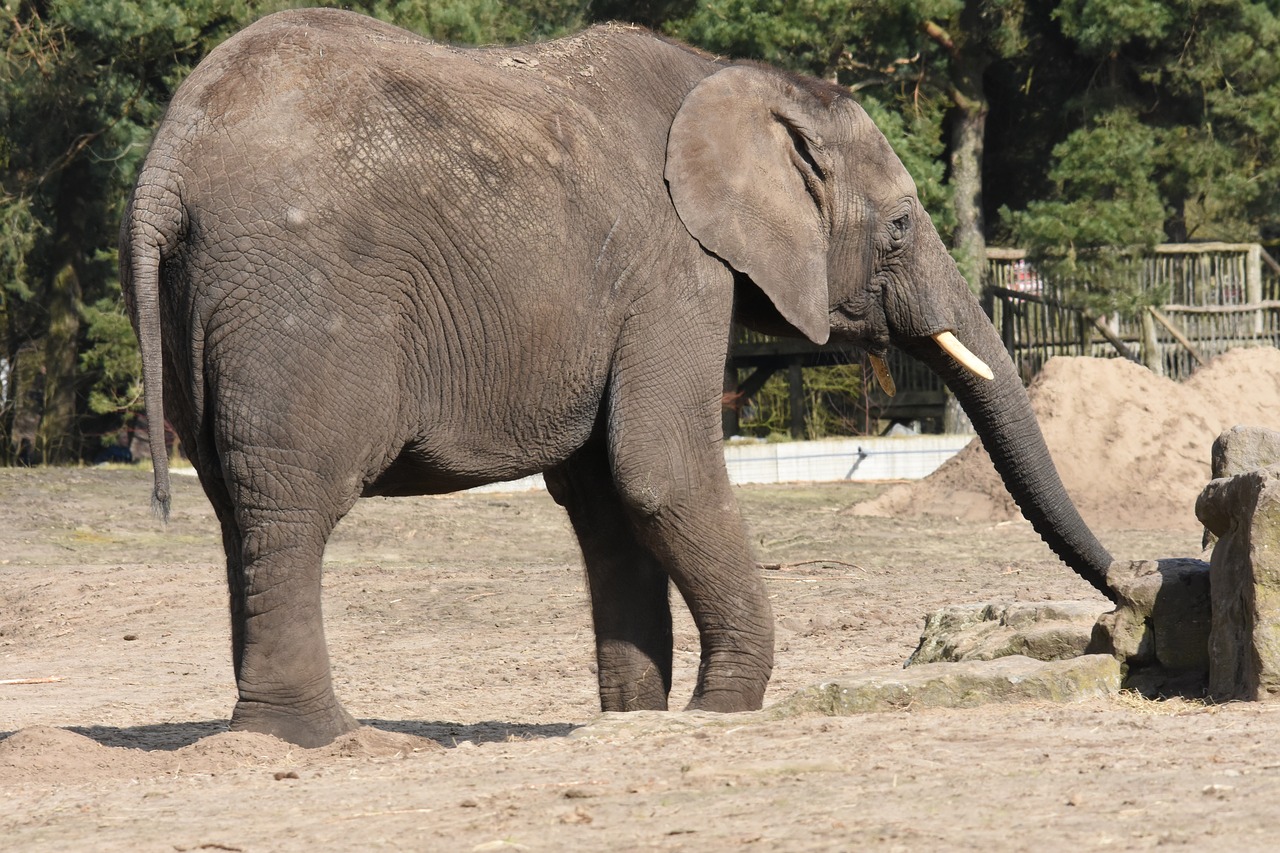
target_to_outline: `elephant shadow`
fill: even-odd
[[[419,736],[435,741],[445,748],[453,748],[465,742],[474,744],[565,737],[578,726],[572,723],[552,723],[538,724],[491,720],[468,724],[440,721],[361,719],[360,724],[384,731]],[[205,738],[229,731],[226,719],[119,727],[105,725],[67,726],[67,730],[91,739],[103,746],[152,751],[174,751],[193,744]],[[0,733],[0,741],[4,738],[9,733]]]

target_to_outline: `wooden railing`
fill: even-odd
[[[1133,316],[1088,317],[1069,293],[1091,289],[1087,272],[1073,282],[1055,282],[1042,277],[1021,250],[995,249],[988,250],[987,308],[1013,359],[1028,380],[1054,355],[1127,356],[1141,361],[1156,372],[1182,379],[1208,359],[1237,346],[1280,345],[1280,267],[1258,244],[1161,244],[1151,254],[1107,270],[1112,280],[1127,276],[1129,285],[1162,296],[1160,305]]]

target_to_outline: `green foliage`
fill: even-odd
[[[1162,303],[1166,295],[1147,288],[1139,273],[1141,253],[1161,241],[1165,211],[1155,183],[1154,158],[1159,147],[1157,132],[1141,124],[1129,110],[1117,110],[1099,117],[1095,125],[1075,131],[1053,151],[1055,164],[1049,174],[1056,190],[1053,198],[1030,203],[1025,211],[1002,211],[1017,244],[1028,247],[1032,261],[1045,277],[1058,283],[1062,296],[1099,316],[1114,312],[1135,318],[1146,306]]]
[[[443,42],[474,45],[507,44],[521,41],[553,38],[579,28],[585,23],[587,2],[583,0],[515,0],[509,3],[498,0],[437,0],[433,2],[418,0],[374,0],[368,3],[342,4]]]
[[[99,415],[115,414],[126,418],[142,411],[141,364],[132,328],[119,300],[105,297],[92,305],[83,307],[83,315],[86,321],[85,339],[87,346],[80,354],[80,365],[84,373],[98,377],[89,393],[88,406],[90,411]]]
[[[0,199],[0,284],[0,306],[7,306],[9,298],[29,300],[34,294],[27,275],[27,258],[47,227],[33,215],[31,199],[19,196],[6,196]],[[0,312],[0,320],[5,317]]]
[[[785,0],[709,0],[699,4],[692,14],[680,20],[667,22],[666,28],[671,34],[715,52],[738,58],[753,58],[796,71],[826,78],[834,75],[848,43],[852,40],[862,16],[844,0],[802,0],[796,3]]]
[[[854,364],[805,368],[802,375],[803,396],[805,401],[805,434],[812,439],[863,433],[865,417],[861,366]],[[762,438],[776,439],[789,437],[791,418],[790,392],[786,372],[778,372],[771,376],[753,398],[740,410],[739,425],[742,434]]]
[[[1030,250],[1049,277],[1075,283],[1092,309],[1134,314],[1164,295],[1143,290],[1130,259],[1163,240],[1221,239],[1238,243],[1280,234],[1280,30],[1280,11],[1273,5],[1234,0],[1146,1],[1120,4],[1098,0],[1075,0],[1057,6],[1052,15],[1072,44],[1087,83],[1066,100],[1074,126],[1054,149],[1048,175],[1051,191],[1020,210],[1002,209],[1001,216],[1009,240]]]
[[[1231,0],[1191,0],[1177,3],[1155,0],[1124,4],[1079,0],[1059,6],[1055,16],[1083,56],[1093,61],[1091,82],[1071,100],[1085,127],[1113,126],[1120,132],[1080,142],[1104,150],[1083,159],[1106,163],[1106,146],[1127,144],[1118,133],[1135,133],[1150,150],[1145,172],[1121,176],[1133,184],[1127,193],[1134,199],[1155,194],[1163,207],[1162,235],[1170,240],[1205,239],[1250,240],[1280,232],[1280,10],[1273,4]],[[1096,183],[1084,179],[1077,188],[1061,186],[1062,198],[1083,198]],[[1070,175],[1077,165],[1063,160],[1054,166],[1060,175]]]
[[[1016,243],[1042,253],[1074,254],[1080,250],[1111,246],[1148,248],[1161,240],[1165,211],[1156,185],[1154,159],[1159,146],[1157,132],[1141,124],[1130,110],[1117,110],[1099,117],[1089,126],[1075,131],[1053,150],[1054,165],[1048,173],[1054,187],[1054,197],[1030,203],[1025,211],[1003,211]]]
[[[1085,56],[1107,57],[1127,47],[1156,43],[1167,34],[1175,18],[1169,4],[1160,0],[1127,0],[1120,2],[1113,0],[1068,0],[1057,5],[1053,17],[1061,24],[1063,33],[1074,41]]]
[[[0,291],[3,295],[3,359],[11,366],[17,349],[28,341],[51,347],[60,357],[48,359],[40,443],[59,459],[73,459],[82,452],[75,420],[91,412],[90,400],[109,395],[114,379],[99,361],[76,357],[103,328],[81,309],[119,292],[114,267],[106,253],[113,251],[124,199],[152,131],[174,86],[212,46],[235,30],[251,12],[245,3],[234,0],[194,0],[184,3],[156,0],[11,0],[0,17],[0,153]],[[2,412],[6,435],[16,413],[11,406]],[[130,347],[132,335],[123,335],[119,344]]]

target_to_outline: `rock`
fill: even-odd
[[[1237,425],[1221,433],[1213,443],[1211,453],[1213,479],[1227,478],[1252,471],[1258,468],[1280,463],[1280,432],[1269,428]]]
[[[1211,618],[1209,583],[1209,564],[1195,558],[1114,562],[1107,571],[1106,582],[1122,599],[1114,610],[1098,618],[1087,652],[1111,655],[1121,662],[1125,672],[1125,686],[1150,695],[1184,695],[1201,692],[1207,680],[1209,667],[1209,637]]]
[[[1227,478],[1216,479],[1205,488],[1196,504],[1197,515],[1208,530],[1219,538],[1211,559],[1213,626],[1210,638],[1209,691],[1215,699],[1260,699],[1280,695],[1280,463]]]
[[[1213,443],[1211,451],[1212,478],[1216,479],[1229,478],[1280,462],[1280,432],[1269,428],[1237,425],[1221,433]],[[1203,546],[1206,550],[1213,545],[1215,538],[1211,531],[1206,529]]]
[[[1057,602],[994,602],[946,607],[927,616],[919,645],[905,665],[910,666],[945,661],[989,660],[1012,655],[1021,655],[1043,661],[1061,660],[1082,655],[1090,641],[1094,623],[1106,608],[1106,602],[1084,601]]]
[[[1000,702],[1045,701],[1075,701],[1117,693],[1121,685],[1120,663],[1108,655],[1090,655],[1061,661],[1043,662],[1019,655],[987,661],[924,664],[905,669],[858,674],[814,685],[766,709],[765,715],[774,719],[806,713],[819,713],[836,716],[924,707],[971,707]]]

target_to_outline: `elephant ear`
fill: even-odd
[[[672,123],[668,140],[665,173],[673,203],[685,227],[702,246],[748,277],[766,294],[782,317],[814,343],[826,343],[830,330],[827,272],[828,231],[822,168],[818,165],[820,138],[813,129],[817,100],[783,76],[750,66],[732,66],[703,79],[685,98]]]

